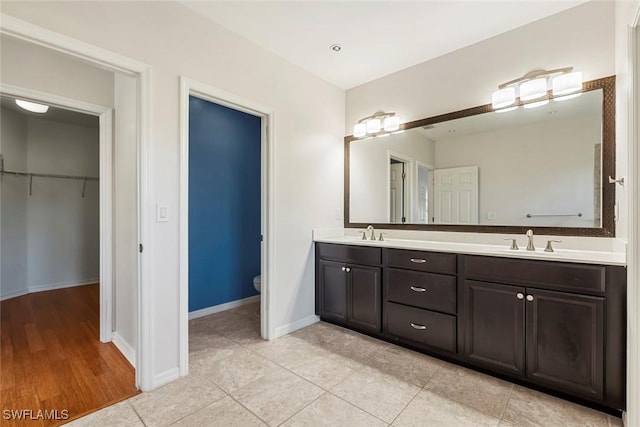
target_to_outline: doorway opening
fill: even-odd
[[[237,342],[266,339],[273,335],[270,329],[269,299],[271,295],[269,279],[270,263],[270,210],[269,185],[272,181],[270,165],[272,161],[270,146],[272,117],[271,108],[258,105],[223,91],[182,78],[181,136],[180,267],[181,271],[180,374],[187,375],[190,357],[196,358],[199,345],[210,343],[214,335]]]
[[[63,417],[74,418],[138,393],[133,366],[115,345],[107,342],[112,341],[112,275],[110,210],[112,206],[111,181],[112,109],[4,85],[1,89],[0,188],[0,263],[2,311],[2,350],[3,356],[2,375],[7,407],[65,411]],[[101,391],[77,398],[88,382]],[[99,372],[91,367],[96,364],[104,367]],[[84,372],[81,380],[74,372]]]
[[[396,153],[388,151],[388,186],[387,190],[388,194],[388,222],[399,224],[403,224],[412,221],[413,215],[413,204],[410,195],[412,194],[413,168],[414,161],[412,158]]]

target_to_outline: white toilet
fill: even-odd
[[[253,282],[254,287],[259,294],[261,291],[261,275],[259,275],[254,277]]]

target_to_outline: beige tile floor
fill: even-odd
[[[618,418],[547,395],[518,386],[338,327],[320,322],[275,340],[265,341],[260,338],[258,304],[246,306],[190,321],[190,375],[151,392],[144,393],[70,423],[71,426],[284,426],[392,426],[396,427],[431,426],[521,426],[566,427],[577,426],[610,427],[623,425]]]

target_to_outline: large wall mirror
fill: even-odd
[[[613,237],[615,233],[614,214],[615,185],[608,182],[609,176],[615,176],[615,76],[584,83],[581,95],[560,101],[551,100],[546,106],[527,109],[521,107],[509,112],[496,112],[486,105],[407,123],[401,128],[402,132],[383,137],[365,139],[345,138],[345,228],[360,228],[372,224],[379,228],[516,233],[532,228],[542,234],[551,234]]]

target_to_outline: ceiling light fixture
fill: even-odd
[[[354,126],[353,135],[356,138],[362,138],[366,136],[387,136],[392,133],[400,133],[400,118],[394,113],[387,113],[379,111],[358,121],[358,123]]]
[[[49,110],[49,106],[42,104],[32,102],[18,99],[16,99],[15,102],[18,106],[28,111],[36,113],[45,113]]]
[[[573,66],[549,70],[534,70],[517,79],[499,85],[498,90],[492,93],[492,108],[498,112],[506,112],[514,109],[521,104],[526,108],[533,108],[547,104],[549,99],[562,100],[579,96],[582,89],[582,72],[573,72]]]

